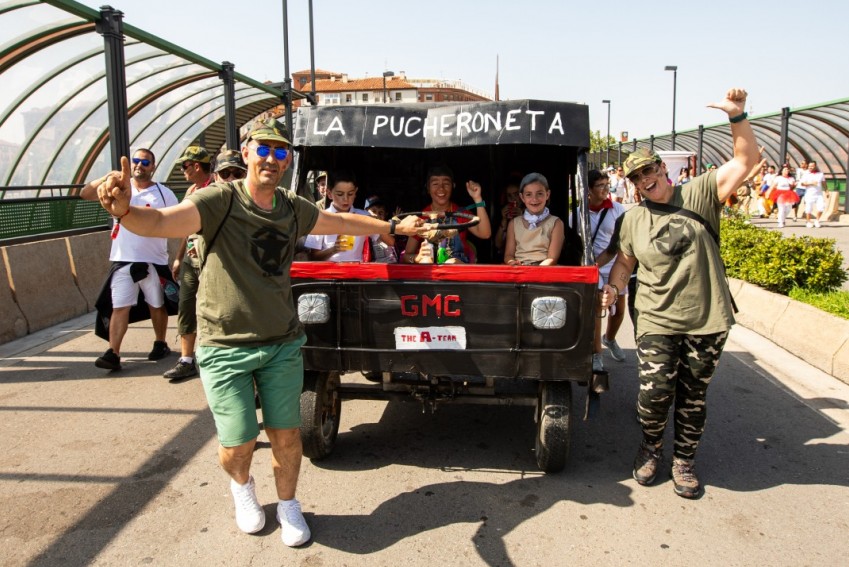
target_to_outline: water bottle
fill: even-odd
[[[443,264],[452,257],[451,251],[447,245],[447,239],[440,240],[439,246],[437,252],[437,264]]]

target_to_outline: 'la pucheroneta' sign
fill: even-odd
[[[299,108],[294,139],[294,145],[368,146],[381,147],[432,148],[463,145],[526,144],[561,145],[589,147],[587,106],[571,103],[529,100],[438,105],[411,104],[386,106],[382,105],[347,107],[341,106]]]

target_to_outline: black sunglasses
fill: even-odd
[[[245,176],[245,172],[240,169],[234,168],[229,168],[217,172],[217,175],[223,179],[228,179],[233,178],[240,179]]]

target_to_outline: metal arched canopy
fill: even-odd
[[[110,115],[105,104],[106,51],[103,37],[98,31],[102,13],[71,0],[11,0],[0,7],[0,26],[10,34],[0,45],[0,81],[5,86],[0,95],[0,185],[35,185],[41,183],[73,183],[102,173],[111,168],[109,162],[99,158],[111,148],[108,136]],[[128,54],[126,63],[129,137],[133,144],[145,142],[148,120],[165,120],[172,124],[189,121],[195,116],[201,116],[207,128],[223,128],[226,106],[222,78],[226,63],[216,63],[123,22],[123,50]],[[234,72],[233,85],[238,94],[235,100],[237,127],[254,116],[245,117],[240,107],[245,106],[258,111],[255,115],[279,105],[286,98],[283,90]],[[199,126],[192,128],[165,128],[151,149],[163,156],[182,150],[176,146],[205,138],[207,132]],[[195,96],[200,91],[219,92],[219,100],[214,100],[201,112],[189,105],[180,105],[178,101]],[[303,98],[302,94],[293,91],[292,98]],[[195,138],[187,142],[185,136],[193,134]],[[172,109],[166,115],[163,108]]]
[[[770,164],[779,167],[786,162],[794,169],[802,161],[816,161],[820,170],[824,172],[827,179],[834,180],[831,186],[836,187],[845,180],[849,169],[849,98],[796,108],[786,108],[779,112],[749,117],[758,144],[764,147],[764,156]],[[700,137],[701,141],[701,166],[711,163],[720,165],[732,158],[730,125],[726,122],[675,133],[675,149],[689,151],[698,155]],[[623,157],[637,148],[647,146],[659,150],[672,150],[672,133],[666,133],[652,138],[628,141],[621,144]],[[786,144],[786,153],[782,154],[782,130],[785,123],[787,131]]]

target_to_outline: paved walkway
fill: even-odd
[[[333,455],[320,462],[302,464],[299,493],[315,539],[297,551],[283,547],[274,517],[275,508],[269,444],[262,434],[253,462],[258,494],[268,518],[266,528],[252,537],[237,532],[226,477],[217,464],[214,426],[198,379],[172,384],[160,377],[177,357],[155,362],[145,360],[153,338],[149,322],[132,325],[124,342],[124,371],[111,374],[92,365],[106,343],[93,335],[91,315],[0,348],[0,429],[4,433],[0,460],[0,564],[5,566],[250,565],[257,567],[285,565],[370,567],[388,565],[473,567],[563,565],[675,564],[685,555],[697,563],[789,565],[843,565],[849,552],[845,508],[848,499],[849,387],[812,368],[744,328],[734,328],[711,391],[711,425],[700,452],[699,471],[707,489],[700,501],[685,501],[673,494],[666,471],[652,488],[639,487],[629,473],[639,433],[632,413],[637,392],[634,342],[627,317],[619,338],[628,358],[623,364],[604,358],[611,375],[611,391],[604,395],[599,415],[587,422],[573,417],[572,457],[565,474],[543,475],[534,467],[532,411],[527,407],[445,406],[432,415],[417,404],[344,401],[339,441]],[[583,408],[584,395],[575,388],[574,412]],[[168,340],[174,346],[173,317]]]

